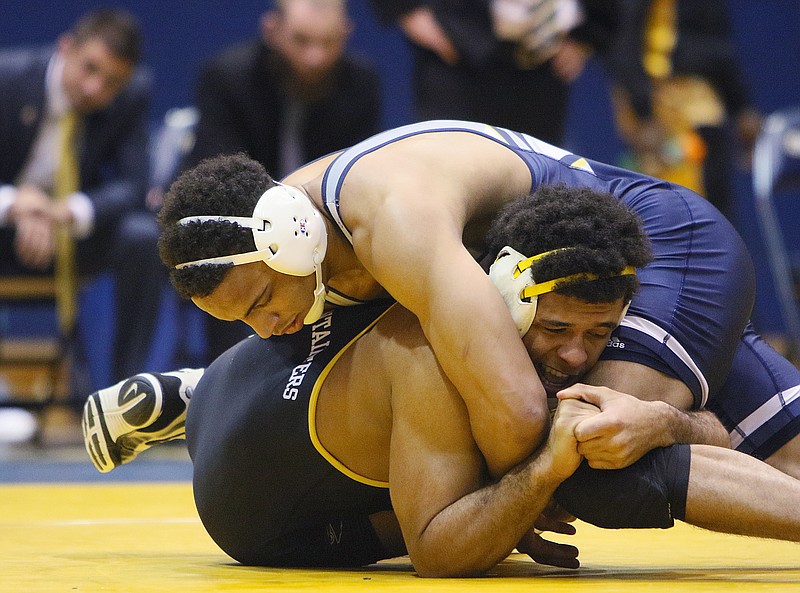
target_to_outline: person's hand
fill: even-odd
[[[546,531],[568,535],[574,535],[576,531],[574,526],[570,524],[575,521],[575,517],[560,507],[555,501],[551,499],[534,523],[534,527],[541,532]]]
[[[581,384],[576,384],[557,393],[559,400],[559,407],[570,401],[582,401],[592,403],[600,409],[600,413],[585,419],[575,426],[575,437],[578,441],[577,450],[587,461],[593,469],[620,469],[633,463],[653,448],[670,444],[664,437],[663,415],[660,413],[659,406],[669,405],[662,402],[648,402],[608,388]]]
[[[74,217],[66,201],[62,201],[60,202],[54,202],[51,207],[50,212],[51,221],[54,225],[61,226],[71,227],[74,222]]]
[[[558,50],[552,59],[551,66],[555,74],[564,82],[570,84],[574,82],[581,74],[591,54],[591,49],[586,45],[579,43],[568,37],[565,37],[560,44]]]
[[[42,191],[36,186],[28,184],[23,184],[17,188],[16,196],[8,211],[8,217],[9,221],[15,224],[24,217],[34,216],[49,217],[51,208],[53,201],[46,193]]]
[[[579,443],[575,435],[575,429],[582,422],[591,418],[599,413],[599,407],[578,398],[570,398],[559,402],[546,445],[546,451],[551,457],[552,470],[555,476],[563,480],[571,476],[580,464],[583,458],[579,450]]]
[[[400,26],[410,41],[421,47],[432,51],[444,62],[449,65],[453,65],[457,63],[460,57],[455,47],[439,24],[430,8],[421,6],[400,17],[399,23]]]
[[[538,528],[531,528],[522,538],[515,548],[520,552],[526,554],[537,563],[564,568],[578,568],[580,563],[577,557],[579,553],[578,548],[572,545],[553,542],[543,538]],[[558,531],[570,535],[575,533],[574,527],[567,525],[572,532]]]
[[[41,216],[31,215],[17,220],[14,242],[14,248],[18,259],[24,266],[39,270],[47,269],[52,263],[55,251],[55,238],[50,218]]]
[[[15,252],[20,262],[25,266],[35,269],[46,269],[52,264],[55,248],[55,243],[53,202],[48,195],[43,192],[37,187],[30,185],[21,185],[17,191],[17,197],[9,209],[8,218],[16,228],[14,243]]]

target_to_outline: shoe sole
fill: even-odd
[[[120,454],[112,440],[103,416],[99,393],[95,392],[88,397],[84,406],[81,425],[84,438],[85,448],[92,462],[98,471],[105,473],[109,472],[120,464]]]

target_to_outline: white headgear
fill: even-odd
[[[526,334],[535,318],[538,296],[553,291],[557,284],[568,283],[584,280],[590,281],[599,279],[599,275],[588,273],[579,273],[537,284],[533,278],[531,266],[534,262],[548,255],[572,248],[565,248],[548,251],[528,258],[507,245],[499,253],[489,272],[490,278],[502,295],[521,336]],[[620,273],[613,276],[635,275],[635,267],[627,266]],[[625,316],[629,303],[627,303],[620,319]]]
[[[327,250],[327,233],[323,218],[307,196],[296,188],[278,183],[269,189],[259,198],[251,217],[223,216],[193,216],[182,218],[177,224],[184,225],[194,222],[231,222],[252,230],[256,251],[202,259],[178,264],[174,268],[181,269],[203,265],[239,265],[261,261],[277,272],[294,276],[306,276],[316,272],[315,302],[303,322],[307,324],[316,322],[324,311],[325,289],[322,279],[321,265]]]

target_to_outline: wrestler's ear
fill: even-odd
[[[75,39],[73,35],[69,33],[64,33],[58,37],[57,42],[57,47],[59,52],[62,56],[67,54],[75,47],[76,43]]]
[[[274,46],[275,37],[279,27],[279,22],[280,16],[276,10],[267,10],[261,15],[259,23],[262,42],[271,47]]]

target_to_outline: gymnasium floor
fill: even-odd
[[[191,467],[182,444],[172,444],[144,453],[137,461],[103,476],[94,470],[80,447],[37,448],[30,446],[0,446],[0,593],[34,593],[45,592],[184,593],[272,591],[418,593],[427,592],[572,593],[645,592],[652,593],[768,591],[800,591],[800,547],[796,544],[718,535],[681,525],[666,531],[604,531],[579,523],[577,536],[559,538],[580,547],[582,568],[572,571],[539,566],[520,555],[511,556],[486,578],[435,580],[417,578],[405,557],[357,571],[248,568],[239,566],[218,549],[203,530],[193,506],[190,481]]]

